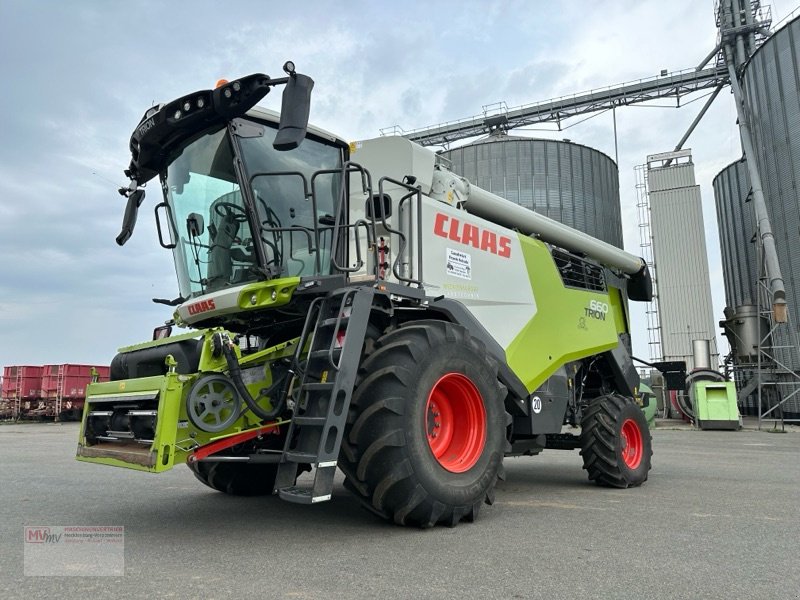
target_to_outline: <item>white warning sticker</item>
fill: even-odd
[[[446,270],[447,274],[462,279],[471,280],[471,258],[470,254],[457,250],[447,248],[447,253]]]
[[[246,385],[250,385],[265,379],[265,370],[264,366],[260,366],[241,370],[241,377],[243,381]]]

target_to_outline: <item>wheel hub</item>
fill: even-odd
[[[472,381],[461,373],[448,373],[440,378],[434,385],[429,395],[426,407],[425,418],[426,433],[429,446],[438,463],[446,470],[456,473],[462,473],[473,467],[482,455],[486,440],[486,414],[482,396]]]
[[[620,439],[621,452],[623,460],[628,467],[635,470],[640,464],[643,456],[643,443],[642,434],[637,423],[632,419],[626,419],[621,426]]]

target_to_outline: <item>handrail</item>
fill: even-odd
[[[348,187],[346,177],[354,173],[360,173],[362,182],[362,190],[370,199],[372,195],[372,183],[371,174],[361,165],[351,161],[346,161],[340,170],[332,171],[317,171],[312,178],[312,190],[313,188],[313,179],[319,174],[340,172],[342,176],[342,184],[337,205],[334,210],[334,231],[331,250],[331,259],[333,267],[344,273],[351,273],[360,270],[364,263],[360,251],[360,240],[358,236],[358,223],[343,225],[343,220],[347,222],[347,216],[343,214],[347,208],[347,197]],[[353,225],[354,233],[357,257],[356,267],[350,267],[339,264],[337,258],[339,247],[339,232],[343,229],[347,229]],[[370,225],[365,222],[365,226],[369,232]],[[377,251],[375,247],[376,262],[377,264]]]
[[[398,280],[408,284],[422,286],[422,253],[421,190],[419,186],[412,186],[404,181],[400,181],[387,177],[382,177],[379,181],[379,191],[381,219],[381,224],[391,234],[398,235],[399,247],[392,265],[392,272]],[[398,201],[398,214],[403,203],[413,197],[417,197],[417,215],[419,236],[417,237],[418,247],[417,257],[418,261],[418,279],[406,277],[400,274],[398,269],[399,263],[408,245],[408,241],[405,234],[398,229],[394,229],[387,223],[385,207],[383,202],[385,182],[405,189],[409,192]],[[413,227],[408,233],[413,242]],[[370,202],[371,212],[374,207]],[[411,214],[409,218],[411,224]]]

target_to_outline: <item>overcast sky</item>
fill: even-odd
[[[278,75],[286,58],[315,80],[311,121],[350,140],[375,137],[381,128],[394,125],[409,129],[479,114],[482,106],[501,101],[514,106],[697,65],[714,45],[716,36],[712,0],[499,1],[351,2],[196,1],[155,2],[0,0],[0,341],[0,364],[108,363],[119,346],[149,339],[153,328],[172,316],[169,308],[150,303],[151,297],[176,297],[177,289],[171,255],[157,245],[151,211],[157,199],[152,186],[133,238],[122,249],[115,244],[125,201],[116,191],[130,158],[127,147],[130,134],[147,107],[214,84],[220,77],[231,79],[254,72]],[[697,102],[685,108],[629,107],[617,111],[620,178],[626,248],[639,253],[635,210],[634,169],[649,154],[672,149],[702,104]],[[721,315],[724,299],[711,180],[722,168],[741,156],[731,95],[724,91],[689,141],[702,188],[715,315]],[[605,113],[560,133],[528,132],[533,136],[571,139],[615,156],[611,114]],[[635,353],[647,356],[640,306],[635,321]],[[795,8],[795,2],[772,1],[775,22]],[[266,97],[264,106],[279,108],[279,94]]]

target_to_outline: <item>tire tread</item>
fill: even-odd
[[[625,488],[638,486],[646,481],[651,467],[652,447],[652,439],[643,415],[632,399],[616,394],[610,394],[595,398],[584,413],[581,423],[580,445],[585,469],[588,473],[589,480],[606,487]],[[642,434],[644,445],[641,466],[635,470],[631,470],[618,456],[619,436],[618,432],[627,412],[631,412],[631,416],[635,415]],[[627,407],[635,407],[637,414]]]
[[[497,472],[491,475],[491,482],[477,502],[470,500],[471,504],[446,504],[433,497],[421,483],[404,451],[407,441],[402,423],[406,410],[407,389],[416,379],[421,367],[437,346],[450,345],[466,346],[473,353],[481,357],[494,374],[494,397],[487,400],[501,402],[502,423],[509,424],[511,419],[502,404],[508,391],[497,379],[497,365],[485,352],[483,344],[471,336],[463,327],[440,321],[416,321],[392,330],[374,342],[372,352],[363,361],[359,371],[359,379],[352,399],[339,465],[346,477],[345,484],[348,490],[355,494],[366,508],[400,525],[414,525],[425,528],[441,524],[452,527],[463,520],[475,521],[482,503],[494,503],[496,481],[505,476],[502,467],[502,450],[508,450],[507,439],[500,448]]]

